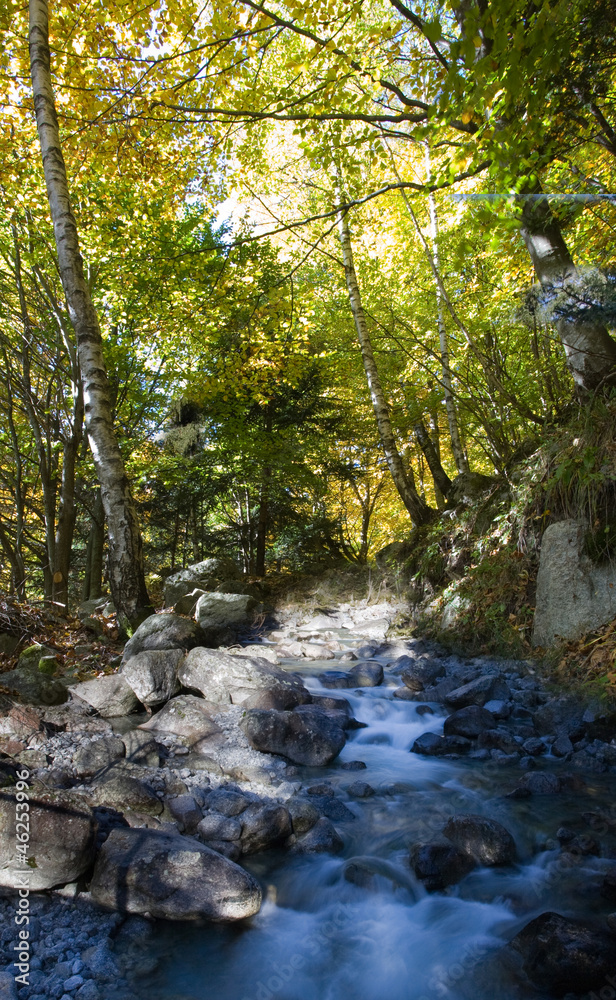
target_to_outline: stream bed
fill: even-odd
[[[533,917],[548,910],[580,918],[602,920],[614,907],[598,890],[616,855],[615,827],[608,822],[600,829],[601,854],[563,854],[556,834],[566,826],[578,833],[583,814],[612,813],[614,774],[586,773],[576,789],[553,795],[510,797],[523,774],[520,762],[423,756],[410,750],[418,737],[427,732],[441,733],[448,710],[440,703],[401,700],[393,695],[401,680],[386,669],[383,685],[335,692],[322,686],[318,674],[344,664],[287,660],[284,668],[300,673],[312,694],[347,698],[361,727],[351,732],[343,751],[330,766],[320,768],[292,767],[293,779],[307,789],[328,783],[348,813],[334,825],[345,843],[341,853],[300,856],[276,849],[242,860],[263,886],[265,903],[253,919],[232,925],[158,923],[143,944],[132,988],[143,1000],[337,1000],[438,1000],[521,1000],[550,995],[536,990],[521,973],[519,959],[506,945]],[[500,822],[516,839],[517,862],[498,868],[477,867],[461,881],[440,892],[428,893],[408,862],[410,849],[439,835],[451,814],[482,814]],[[535,764],[539,770],[562,772],[564,764],[548,753]],[[362,798],[346,791],[360,780],[375,792]],[[360,760],[366,768],[351,770],[344,765]],[[359,645],[359,639],[349,638],[346,649]]]

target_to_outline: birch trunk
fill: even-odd
[[[406,471],[397,447],[391,423],[389,410],[381,384],[375,360],[355,269],[350,230],[345,212],[340,212],[338,218],[340,240],[350,303],[354,319],[364,367],[382,446],[393,481],[403,502],[413,521],[417,525],[428,523],[433,517],[435,513],[418,494],[414,488]]]
[[[574,293],[580,276],[565,242],[558,221],[553,215],[548,199],[538,186],[534,191],[524,193],[523,200],[521,233],[532,261],[539,282],[546,291],[567,291],[568,286]],[[584,392],[592,392],[614,380],[616,365],[616,343],[602,323],[591,320],[586,321],[580,316],[576,318],[557,320],[555,324],[564,348],[568,366],[578,389]]]
[[[71,207],[65,163],[63,156],[51,79],[47,0],[29,0],[29,37],[30,63],[37,128],[58,257],[59,269],[71,321],[75,331],[85,407],[85,423],[107,518],[109,542],[109,578],[111,591],[120,621],[136,622],[149,604],[145,583],[142,544],[136,512],[112,420],[109,385],[103,357],[101,333],[98,320],[84,276],[76,223]]]

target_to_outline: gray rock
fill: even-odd
[[[568,919],[555,912],[545,912],[528,923],[511,942],[509,946],[522,955],[524,971],[535,986],[555,997],[586,994],[593,990],[601,990],[614,976],[615,967],[613,938],[596,928],[582,922]]]
[[[478,705],[470,705],[456,711],[445,720],[444,727],[445,736],[457,735],[471,739],[478,737],[481,733],[494,727],[494,717],[490,712]]]
[[[569,737],[563,733],[555,739],[551,746],[551,751],[554,756],[559,757],[563,757],[573,752],[573,745]]]
[[[213,629],[246,627],[252,623],[257,602],[252,596],[240,594],[214,592],[203,592],[197,603],[195,610],[195,617],[202,629],[206,630]]]
[[[146,732],[136,729],[122,734],[121,738],[125,748],[125,754],[127,761],[133,764],[143,766],[158,767],[160,763],[160,748],[153,737]]]
[[[497,719],[507,719],[511,714],[511,707],[508,701],[496,699],[491,699],[484,704],[484,709],[490,712]]]
[[[73,758],[75,772],[78,777],[92,776],[104,768],[108,768],[125,755],[125,745],[121,739],[111,736],[97,740],[77,750]]]
[[[533,723],[537,731],[543,735],[560,734],[568,736],[573,741],[582,738],[587,728],[584,719],[584,706],[580,699],[568,696],[552,699],[535,710],[532,716]]]
[[[213,557],[191,565],[168,576],[165,581],[165,603],[167,607],[174,604],[184,596],[190,593],[196,588],[200,588],[206,591],[212,589],[224,580],[237,580],[241,576],[239,569],[230,559]]]
[[[323,853],[338,853],[344,848],[344,843],[330,820],[322,816],[309,831],[298,838],[293,846],[293,852],[302,854]]]
[[[197,623],[175,614],[165,613],[148,616],[136,630],[125,646],[122,661],[126,662],[139,653],[145,650],[165,650],[176,649],[189,650],[203,643],[204,633]]]
[[[206,591],[199,588],[195,588],[178,599],[173,606],[174,613],[190,617],[194,616],[197,604],[199,599]]]
[[[40,656],[36,663],[32,660],[28,660],[26,665],[19,666],[13,670],[2,673],[2,686],[22,701],[31,704],[50,705],[58,705],[66,702],[68,695],[68,689],[65,683],[40,670],[38,664],[44,660]],[[39,649],[44,647],[35,647]]]
[[[133,775],[112,770],[106,780],[92,786],[89,791],[90,798],[94,803],[112,808],[120,812],[131,810],[135,812],[153,816],[160,815],[163,811],[163,804],[150,786]]]
[[[348,689],[354,686],[351,681],[349,675],[346,671],[325,671],[319,675],[319,679],[324,688],[336,690]]]
[[[410,861],[416,875],[430,892],[441,891],[449,885],[455,884],[463,879],[476,865],[475,859],[467,852],[461,850],[453,844],[445,840],[438,840],[417,846],[411,853]]]
[[[540,756],[546,752],[546,747],[542,740],[535,737],[531,737],[524,741],[521,748],[528,754],[532,756]]]
[[[149,707],[163,704],[179,692],[178,668],[184,657],[183,649],[171,649],[169,650],[145,650],[132,657],[123,664],[122,675],[142,704]]]
[[[414,743],[411,749],[412,752],[428,756],[441,756],[445,754],[458,753],[466,753],[472,748],[472,744],[470,740],[460,736],[449,736],[443,737],[433,733],[427,732],[421,735]]]
[[[354,760],[352,761],[347,761],[340,764],[340,768],[344,770],[353,771],[366,770],[367,766],[364,761]]]
[[[273,647],[259,643],[253,643],[242,647],[231,648],[228,652],[236,656],[245,656],[253,658],[264,659],[274,665],[278,665],[280,661],[280,657]]]
[[[610,563],[596,566],[584,552],[584,543],[587,525],[575,520],[564,520],[548,526],[542,538],[540,562],[537,580],[536,607],[532,640],[535,646],[550,647],[558,641],[575,639],[604,625],[616,616],[616,568]]]
[[[320,643],[300,642],[301,654],[304,658],[311,660],[333,660],[335,657],[333,651]]]
[[[255,804],[250,806],[242,813],[240,818],[242,830],[241,835],[241,846],[244,854],[250,854],[269,849],[287,839],[292,834],[292,826],[289,811],[281,805],[262,806]]]
[[[346,790],[349,795],[355,798],[367,798],[373,796],[375,792],[374,788],[366,782],[357,781],[348,786]]]
[[[197,831],[203,842],[222,841],[239,841],[242,830],[242,824],[239,818],[225,816],[219,813],[210,811],[200,820],[197,827]]]
[[[246,918],[258,912],[262,896],[260,887],[253,877],[237,865],[191,838],[148,830],[115,829],[104,843],[97,860],[91,885],[92,899],[100,905],[122,912],[149,914],[157,918],[172,920],[190,920],[202,918],[217,921],[230,921]]]
[[[477,742],[477,747],[480,749],[496,750],[508,755],[519,753],[519,747],[511,732],[505,729],[496,728],[485,730],[478,735]]]
[[[0,1000],[17,1000],[17,986],[15,980],[15,976],[13,972],[1,970],[0,973]]]
[[[296,834],[302,834],[308,831],[316,824],[320,817],[320,815],[314,804],[306,799],[299,797],[294,797],[287,801],[286,805],[290,815],[293,831]]]
[[[372,662],[359,662],[348,671],[348,677],[350,678],[352,687],[372,687],[380,685],[383,680],[383,668],[380,663]]]
[[[425,688],[433,685],[435,681],[445,675],[445,668],[441,661],[429,657],[417,659],[408,657],[400,659],[407,659],[410,661],[400,673],[401,679],[408,688],[413,691],[423,691]]]
[[[67,792],[36,792],[30,791],[30,838],[26,855],[29,890],[38,891],[74,881],[89,868],[94,858],[96,825],[92,811],[81,796]],[[17,803],[14,794],[5,791],[0,799],[0,885],[15,888],[16,872],[23,869],[19,865],[16,844]]]
[[[456,708],[462,708],[473,704],[483,706],[487,701],[497,699],[508,700],[510,692],[505,682],[497,675],[484,675],[448,693],[445,698],[446,702]]]
[[[82,700],[96,710],[99,714],[105,718],[129,714],[137,708],[139,703],[134,692],[122,675],[113,674],[80,683],[69,688],[71,695]]]
[[[202,818],[202,811],[193,797],[189,794],[181,794],[181,795],[167,799],[167,805],[175,820],[180,823],[185,833],[190,834],[195,833]]]
[[[561,791],[561,781],[558,776],[548,772],[534,772],[525,774],[518,786],[518,788],[531,795],[538,795],[555,794]]]
[[[208,740],[214,745],[218,745],[223,735],[219,726],[213,722],[211,717],[219,708],[193,695],[181,695],[170,700],[165,707],[147,722],[138,728],[150,732],[160,732],[171,733],[181,737],[193,749],[201,749],[207,745]]]
[[[362,727],[357,721],[343,710],[321,707],[323,706],[314,704],[300,705],[293,709],[294,713],[312,715],[316,709],[332,720],[337,725],[344,730]]]
[[[190,652],[181,665],[178,674],[181,684],[186,688],[197,691],[214,704],[245,704],[251,697],[267,692],[276,703],[273,707],[287,709],[310,701],[310,695],[299,678],[280,669],[264,660],[242,656],[234,656],[218,650],[196,648]]]
[[[236,817],[245,811],[249,804],[249,800],[242,794],[226,788],[218,788],[209,795],[207,801],[207,808],[213,810],[227,817]]]
[[[255,710],[250,710],[242,721],[241,726],[249,741],[254,748],[263,752],[279,754],[298,764],[313,766],[322,766],[331,762],[344,746],[346,739],[344,731],[323,712],[315,708],[312,713],[303,713]]]
[[[442,833],[460,850],[474,859],[477,863],[488,866],[504,865],[512,863],[516,857],[516,847],[512,836],[500,823],[482,816],[470,814],[460,814],[450,818]]]

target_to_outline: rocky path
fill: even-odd
[[[15,704],[1,719],[3,792],[0,808],[0,879],[5,887],[0,996],[24,998],[178,998],[340,998],[350,992],[358,998],[484,997],[576,996],[613,989],[616,919],[616,814],[612,803],[616,768],[612,723],[599,708],[547,693],[527,663],[451,656],[422,640],[386,640],[393,607],[347,605],[305,620],[291,615],[260,644],[217,650],[193,644],[189,620],[166,614],[134,636],[119,673],[75,686],[69,702],[48,709]],[[28,767],[32,812],[31,974],[29,984],[14,988],[13,948],[14,775]],[[169,648],[147,648],[162,633]]]

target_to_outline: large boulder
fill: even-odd
[[[346,738],[343,729],[323,711],[315,707],[312,712],[294,712],[270,710],[249,710],[240,724],[253,748],[263,752],[278,754],[289,759],[294,763],[312,766],[323,766],[331,762],[339,753],[345,744]]]
[[[379,686],[383,681],[383,668],[381,664],[377,662],[366,661],[355,664],[348,672],[348,676],[351,682],[351,687],[370,687]]]
[[[96,824],[92,811],[78,794],[67,792],[41,792],[32,790],[29,799],[29,813],[30,837],[25,855],[17,855],[16,848],[18,842],[16,827],[18,821],[23,822],[15,792],[3,791],[0,795],[0,885],[15,888],[24,884],[19,875],[27,872],[26,888],[37,891],[73,882],[89,868],[95,858]],[[24,856],[25,865],[19,861]]]
[[[183,597],[197,588],[204,590],[212,590],[220,583],[229,580],[237,580],[240,576],[240,571],[232,560],[222,557],[213,557],[191,565],[168,576],[165,581],[165,606],[172,606]]]
[[[286,709],[311,701],[310,695],[300,679],[295,676],[277,668],[265,660],[242,656],[234,656],[219,650],[213,650],[199,647],[190,651],[180,667],[178,674],[180,682],[185,688],[197,691],[210,702],[222,704],[244,704],[249,700],[265,693],[270,695],[271,704],[263,707]],[[253,702],[250,707],[259,707]]]
[[[283,805],[266,805],[254,804],[241,813],[241,847],[244,854],[256,853],[267,849],[281,843],[292,834],[292,826],[289,811]]]
[[[151,615],[142,622],[125,645],[123,656],[123,662],[129,661],[131,657],[145,650],[162,650],[181,649],[186,651],[203,643],[205,636],[197,623],[175,614],[164,613]]]
[[[416,659],[404,655],[397,662],[398,667],[402,661],[406,661],[400,673],[401,679],[408,688],[413,691],[421,691],[434,684],[436,680],[444,676],[445,668],[441,661],[430,657],[424,657]]]
[[[443,833],[457,848],[480,864],[487,866],[505,865],[513,862],[516,857],[516,847],[512,835],[498,822],[479,815],[467,814],[460,814],[450,818],[444,828]]]
[[[58,664],[54,659],[55,651],[38,643],[22,651],[16,668],[2,674],[2,686],[22,701],[31,704],[56,705],[66,702],[69,690],[64,682],[51,676]]]
[[[134,692],[141,703],[146,706],[156,706],[166,702],[179,692],[178,668],[184,657],[183,649],[171,649],[169,650],[145,650],[137,654],[124,663],[121,674]]]
[[[600,990],[603,996],[603,986],[614,981],[616,970],[616,951],[613,937],[598,929],[582,922],[566,918],[555,912],[545,912],[528,923],[511,942],[510,946],[522,956],[524,972],[537,988],[557,997],[586,994],[594,990]]]
[[[248,872],[226,858],[191,838],[154,830],[138,829],[114,829],[105,842],[98,856],[91,885],[92,899],[100,905],[122,912],[148,914],[159,919],[176,920],[208,919],[214,921],[231,921],[250,917],[260,910],[262,895],[258,882]]]
[[[339,853],[344,848],[344,842],[329,819],[322,817],[305,833],[298,837],[293,846],[293,852],[300,854],[331,853]]]
[[[532,641],[534,646],[550,647],[560,640],[575,639],[604,625],[616,616],[616,567],[610,562],[603,565],[594,564],[584,550],[587,527],[582,521],[566,520],[551,524],[543,534],[537,583],[536,604]]]
[[[445,720],[443,733],[447,736],[456,735],[471,739],[476,738],[482,733],[494,727],[494,716],[488,711],[477,705],[471,705],[456,711]]]
[[[214,745],[219,745],[223,738],[222,729],[211,719],[218,707],[192,695],[181,695],[172,699],[155,715],[146,723],[142,724],[138,729],[155,732],[170,733],[181,737],[186,744],[192,748],[205,747],[208,741]]]
[[[410,861],[416,875],[424,884],[428,892],[441,891],[448,886],[461,881],[476,865],[474,858],[443,838],[426,844],[418,845],[411,853]]]
[[[257,605],[257,601],[252,596],[234,593],[205,592],[198,599],[195,610],[195,617],[202,629],[206,632],[213,630],[232,628],[237,629],[251,625],[253,620],[253,612]]]
[[[487,701],[500,699],[505,700],[511,696],[507,685],[499,675],[483,675],[455,689],[446,695],[445,699],[448,704],[455,708],[462,708],[472,704],[483,706]]]
[[[69,688],[71,695],[94,708],[103,718],[110,718],[128,714],[136,709],[139,703],[135,693],[122,675],[113,674],[97,678],[74,685]]]
[[[461,736],[442,736],[429,732],[425,732],[414,741],[411,752],[420,754],[426,756],[440,756],[448,754],[458,754],[468,752],[472,747],[471,741]]]

